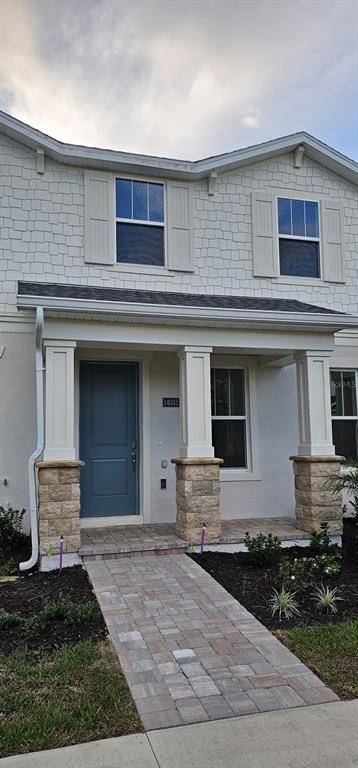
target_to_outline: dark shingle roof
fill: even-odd
[[[31,282],[18,281],[18,296],[27,296],[108,302],[149,304],[153,305],[168,306],[222,309],[270,311],[277,312],[293,312],[339,315],[343,313],[291,299],[253,297],[245,296],[212,295],[140,290],[133,290],[118,288],[106,288],[89,286]]]

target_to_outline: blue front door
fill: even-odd
[[[99,517],[133,515],[138,514],[138,427],[137,420],[138,404],[137,387],[138,373],[137,364],[129,363],[87,363],[81,363],[80,380],[80,454],[85,463],[81,478],[81,516],[86,517]]]

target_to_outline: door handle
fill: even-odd
[[[134,443],[132,443],[131,448],[131,457],[132,467],[134,471],[136,467],[136,458],[137,460],[136,451],[136,444]]]

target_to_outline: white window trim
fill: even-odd
[[[292,279],[297,283],[303,282],[303,284],[307,284],[316,285],[324,282],[322,276],[323,271],[321,235],[322,231],[321,210],[321,201],[302,194],[298,196],[294,193],[291,194],[286,192],[285,194],[277,193],[275,195],[277,230],[277,241],[278,269],[279,273],[278,277],[272,279],[284,283],[290,283]],[[293,200],[297,199],[303,202],[312,202],[318,204],[318,209],[319,237],[312,237],[295,235],[279,234],[278,202],[279,198],[282,199]],[[280,239],[297,240],[305,242],[318,242],[319,246],[319,277],[308,277],[297,275],[293,276],[281,275],[280,270]]]
[[[137,177],[125,174],[115,174],[113,178],[114,188],[114,203],[115,207],[114,216],[114,226],[115,232],[114,236],[115,250],[114,259],[115,257],[115,266],[121,271],[132,272],[132,270],[145,274],[168,274],[168,255],[167,240],[168,236],[167,227],[167,186],[164,180],[145,177]],[[117,262],[117,223],[144,225],[156,227],[162,227],[164,231],[164,261],[163,265],[138,264],[129,262]],[[135,181],[154,184],[159,184],[163,186],[164,212],[164,222],[159,222],[117,217],[116,182],[117,179],[123,179],[129,181],[136,182]]]
[[[220,471],[220,478],[221,482],[261,481],[262,477],[259,464],[258,445],[257,437],[258,433],[256,390],[256,372],[252,365],[253,361],[243,361],[222,356],[217,357],[214,355],[211,360],[211,368],[234,369],[239,369],[244,371],[245,377],[245,406],[246,413],[244,417],[240,416],[236,417],[229,416],[217,417],[211,417],[212,419],[223,420],[231,419],[246,420],[246,439],[247,467],[243,468],[222,468]]]

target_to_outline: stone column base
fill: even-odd
[[[69,553],[79,552],[80,543],[80,468],[85,463],[81,461],[40,461],[36,463],[38,471],[38,493],[40,554],[43,555],[59,553],[60,537],[63,536],[64,542],[64,552]]]
[[[206,526],[205,543],[219,543],[221,536],[220,491],[220,466],[224,460],[216,458],[177,458],[171,460],[176,466],[176,531],[177,535],[193,544],[199,544],[203,525]]]
[[[291,456],[295,478],[295,510],[298,529],[310,532],[314,528],[318,529],[321,522],[328,522],[330,533],[340,533],[342,529],[342,494],[333,494],[325,489],[325,482],[330,475],[338,473],[344,457],[332,455],[330,456]]]

